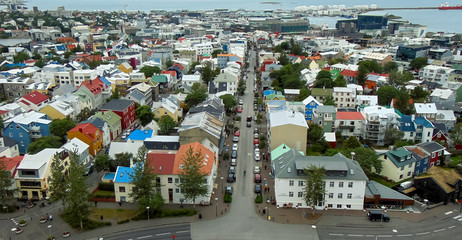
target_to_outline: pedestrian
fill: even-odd
[[[267,188],[269,194],[270,191],[270,187]]]
[[[94,201],[95,207],[97,206],[97,201]]]
[[[121,207],[122,203],[123,202],[119,202],[119,206]]]
[[[267,165],[264,166],[265,170],[267,170]]]

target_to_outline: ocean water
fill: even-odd
[[[462,4],[461,0],[389,0],[385,1],[371,0],[311,0],[307,1],[289,0],[235,0],[231,1],[213,0],[171,0],[167,1],[163,0],[76,0],[28,0],[27,5],[29,9],[36,5],[40,10],[55,9],[59,6],[63,6],[69,10],[83,10],[88,11],[95,10],[116,11],[125,9],[128,10],[138,10],[147,11],[155,9],[158,10],[177,10],[181,9],[194,10],[202,10],[224,8],[234,10],[240,9],[253,10],[286,9],[293,9],[298,6],[313,6],[344,5],[351,8],[355,5],[368,5],[375,4],[379,7],[438,7],[442,2],[447,2],[451,5],[455,5]],[[426,25],[429,31],[438,31],[462,33],[462,10],[452,10],[448,11],[434,10],[389,10],[388,13],[395,15],[402,16],[404,20],[408,20],[412,23]],[[330,27],[334,27],[337,18],[333,18],[334,20],[322,18],[320,21],[325,21]],[[318,24],[317,19],[309,19],[314,23]]]

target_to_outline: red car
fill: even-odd
[[[257,144],[259,144],[259,139],[254,139],[254,145]]]
[[[237,110],[238,113],[242,113],[242,108],[239,107]]]
[[[234,134],[234,136],[240,136],[240,131],[238,129]]]

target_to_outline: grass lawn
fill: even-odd
[[[398,185],[402,183],[410,180],[412,178],[405,179],[401,181],[397,182],[392,181],[390,180],[386,180],[380,176],[373,174],[375,175],[368,176],[370,180],[373,180],[377,182],[390,188],[394,186]]]
[[[99,220],[101,215],[104,217],[104,220],[114,219],[118,221],[120,221],[132,218],[139,214],[139,211],[135,209],[117,209],[97,208],[92,208],[91,212],[90,214],[92,218],[97,219]]]
[[[114,198],[115,196],[115,195],[114,191],[107,191],[103,190],[99,190],[95,192],[92,195],[95,197],[99,197]]]
[[[455,165],[456,165],[462,162],[462,155],[458,155],[456,156],[451,156],[452,163]]]

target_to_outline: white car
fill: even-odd
[[[259,166],[255,166],[254,169],[254,174],[260,174],[260,167]]]
[[[237,151],[238,149],[238,144],[233,144],[232,149],[233,151]]]
[[[255,161],[260,161],[260,154],[256,152],[255,153],[254,155]]]
[[[259,154],[260,153],[260,149],[259,148],[255,148],[254,152],[256,153],[254,154]]]

